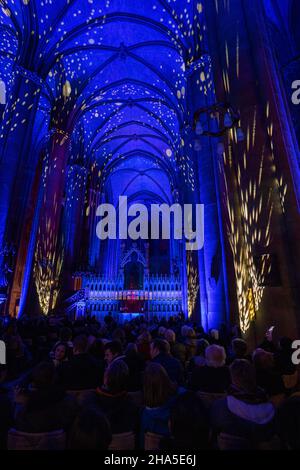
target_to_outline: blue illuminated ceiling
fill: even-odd
[[[12,65],[14,58],[19,65],[36,73],[45,83],[35,127],[37,142],[44,138],[49,128],[58,128],[74,135],[73,139],[81,139],[85,162],[100,173],[109,165],[114,170],[113,161],[123,160],[123,165],[141,165],[138,169],[143,171],[146,160],[150,158],[153,165],[167,172],[178,166],[179,150],[184,144],[181,132],[188,118],[186,101],[187,97],[186,68],[201,55],[201,42],[203,35],[202,4],[193,0],[155,0],[144,2],[140,0],[43,0],[3,0],[1,16],[1,74],[9,91]],[[145,175],[140,182],[135,179],[137,185],[145,184]],[[154,189],[148,177],[149,191]],[[76,150],[71,158],[78,159]],[[73,149],[79,149],[76,142]]]

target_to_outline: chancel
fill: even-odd
[[[299,97],[300,63],[300,0],[0,0],[0,339],[5,347],[7,365],[1,358],[0,382],[12,384],[30,375],[24,387],[28,407],[13,421],[3,419],[0,388],[0,447],[44,445],[35,434],[51,433],[45,441],[61,448],[93,448],[92,435],[104,449],[135,448],[160,449],[159,435],[169,439],[167,445],[183,449],[189,437],[193,446],[197,435],[202,447],[259,446],[253,436],[243,435],[240,419],[255,418],[254,435],[259,440],[260,424],[271,441],[277,406],[298,390],[298,378],[292,358],[293,342],[300,338],[300,114]],[[222,395],[211,424],[192,428],[180,435],[179,416],[192,420],[195,415],[204,424],[204,412],[192,392]],[[100,413],[76,414],[72,405],[64,415],[68,391],[79,404],[82,391],[91,391]],[[277,436],[285,447],[300,446],[286,434]],[[228,444],[225,437],[235,430],[243,441]],[[219,421],[232,412],[230,432]],[[161,416],[164,405],[168,408],[160,429],[154,410]],[[132,405],[127,392],[143,394]],[[43,419],[36,408],[36,402],[46,405]],[[257,403],[263,407],[267,422],[262,424]],[[241,399],[241,416],[233,413]],[[212,434],[220,438],[218,442],[207,442]],[[248,413],[246,394],[254,411]],[[202,402],[211,407],[213,396]],[[242,383],[242,377],[249,376],[249,384]],[[122,419],[115,415],[120,404]],[[143,409],[141,422],[136,408]],[[4,387],[5,400],[11,396]]]

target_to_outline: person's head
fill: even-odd
[[[112,363],[117,357],[122,355],[122,347],[120,342],[118,341],[111,341],[105,344],[105,360],[107,364],[108,365]]]
[[[66,343],[72,340],[72,331],[71,329],[67,327],[63,327],[60,331],[60,338],[61,342],[66,342]]]
[[[187,325],[183,325],[181,328],[181,336],[184,338],[188,336],[189,328],[191,328]]]
[[[160,326],[158,330],[158,335],[159,337],[163,337],[165,336],[166,328],[164,326]]]
[[[150,351],[151,358],[153,359],[160,354],[169,354],[170,352],[170,347],[169,343],[165,340],[161,339],[156,339],[151,342]]]
[[[187,338],[191,339],[196,337],[196,335],[195,331],[192,327],[188,327],[186,330],[186,336],[185,334],[186,338]]]
[[[107,391],[113,395],[121,393],[127,390],[127,387],[129,375],[129,370],[127,364],[123,360],[119,359],[110,363],[109,367],[106,370],[104,376],[104,386]]]
[[[171,406],[169,425],[172,438],[175,440],[176,448],[195,450],[201,450],[208,449],[209,431],[209,421],[207,411],[201,400],[194,392],[189,391],[177,396],[175,403]]]
[[[208,347],[209,347],[209,342],[203,338],[199,340],[197,344],[197,349],[196,354],[199,356],[205,357],[205,352]]]
[[[67,346],[65,343],[61,342],[60,342],[56,344],[54,350],[54,359],[59,362],[63,362],[66,359],[67,355]]]
[[[126,357],[136,357],[138,353],[138,349],[136,344],[134,343],[128,343],[127,348],[126,346],[125,353]]]
[[[97,337],[91,346],[90,345],[89,353],[94,357],[98,359],[104,359],[104,345],[102,340],[98,338]]]
[[[243,358],[246,356],[247,352],[247,342],[240,338],[236,338],[232,340],[232,350],[236,358]]]
[[[210,332],[209,332],[212,339],[212,340],[217,341],[219,340],[219,331],[216,329],[211,329]]]
[[[205,354],[206,364],[210,367],[218,368],[224,366],[226,361],[226,353],[224,348],[220,346],[216,345],[211,345],[206,348]]]
[[[110,425],[105,415],[98,410],[90,408],[82,410],[75,420],[71,430],[69,441],[68,448],[72,450],[95,450],[104,451],[108,449],[112,439],[112,435]]]
[[[152,338],[150,332],[148,331],[143,331],[138,337],[137,339],[137,343],[140,344],[150,343]]]
[[[257,370],[268,370],[272,368],[274,363],[273,353],[268,352],[261,348],[258,348],[253,352],[252,357],[254,365]]]
[[[230,372],[232,385],[236,388],[244,392],[249,393],[254,393],[256,390],[256,374],[254,366],[248,361],[244,359],[235,359],[230,367]]]
[[[74,355],[83,354],[87,351],[88,343],[88,339],[86,335],[82,334],[75,337],[73,343],[73,353]]]
[[[171,343],[175,343],[176,339],[176,335],[174,331],[171,329],[167,329],[165,333],[165,337],[166,341],[168,341],[171,345]]]
[[[54,384],[55,380],[55,368],[53,363],[51,362],[42,362],[36,366],[33,370],[31,375],[32,381],[34,388],[39,390],[42,389],[46,389],[50,387]]]
[[[112,340],[114,341],[118,341],[123,345],[125,344],[126,340],[126,336],[125,332],[122,328],[118,328],[114,330],[112,334]]]
[[[158,407],[164,405],[169,398],[174,394],[176,389],[174,384],[170,380],[168,375],[165,369],[160,364],[154,363],[149,363],[145,370],[143,380],[143,386],[144,402],[145,406],[152,408]]]

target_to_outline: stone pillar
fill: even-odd
[[[87,178],[87,169],[79,164],[73,164],[68,167],[66,181],[66,198],[63,221],[63,241],[65,249],[64,264],[64,269],[70,274],[75,270],[79,268],[80,260],[80,244],[82,237],[83,222],[85,206],[84,202],[85,198]]]
[[[38,155],[31,150],[34,123],[43,82],[37,75],[19,66],[15,66],[12,89],[7,101],[0,131],[0,251],[5,251],[6,244],[13,244],[16,248],[19,243],[29,196],[36,169]],[[1,254],[0,265],[3,269],[3,257]]]
[[[220,324],[229,320],[229,310],[227,286],[227,277],[224,248],[223,224],[220,197],[220,184],[216,161],[216,143],[211,136],[197,136],[191,131],[189,139],[190,148],[195,170],[195,202],[204,205],[204,248],[198,251],[198,262],[199,270],[201,321],[204,328],[218,328]],[[212,77],[211,60],[210,56],[204,56],[199,60],[192,64],[187,72],[188,76],[188,99],[190,114],[190,122],[193,123],[193,115],[199,109],[208,107],[216,103]],[[210,116],[204,113],[201,117],[203,129],[209,126]],[[198,146],[193,145],[196,138]]]
[[[45,180],[45,187],[40,216],[35,257],[35,273],[34,273],[36,288],[41,309],[46,314],[55,306],[58,290],[58,283],[62,267],[64,256],[63,249],[58,250],[58,240],[61,217],[64,200],[65,179],[66,167],[69,154],[70,142],[69,135],[64,131],[55,128],[51,137],[49,163],[46,173]]]

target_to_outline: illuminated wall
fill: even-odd
[[[138,0],[78,1],[52,0],[0,0],[0,104],[1,108],[0,153],[0,297],[4,311],[14,315],[34,310],[49,314],[72,290],[70,280],[74,271],[78,270],[112,276],[117,275],[122,246],[119,242],[108,245],[101,243],[95,235],[97,206],[102,202],[117,202],[119,195],[126,195],[131,203],[203,203],[205,207],[205,241],[203,250],[190,254],[172,240],[168,249],[170,270],[177,262],[184,283],[183,296],[187,314],[207,327],[219,327],[220,322],[238,321],[244,334],[254,325],[269,321],[269,300],[274,294],[279,304],[285,304],[288,317],[294,318],[298,283],[295,264],[300,255],[298,250],[293,258],[285,240],[285,233],[291,243],[295,240],[298,220],[297,202],[299,183],[299,163],[295,156],[299,151],[286,118],[292,111],[282,102],[275,104],[276,96],[283,98],[277,64],[282,58],[263,48],[272,38],[272,26],[278,19],[278,1],[207,0],[154,0],[145,3]],[[217,101],[227,101],[238,110],[245,140],[242,144],[234,130],[219,139],[204,136],[195,144],[193,117],[198,108],[211,106]],[[273,274],[276,256],[281,270],[281,284],[273,287],[267,284]],[[223,153],[218,150],[220,142],[225,145]],[[296,42],[297,32],[290,33]],[[274,314],[280,323],[279,312]]]

